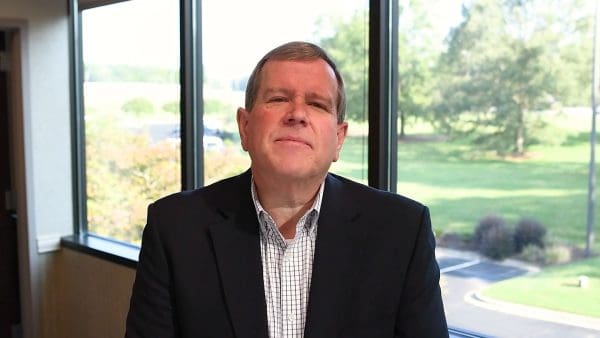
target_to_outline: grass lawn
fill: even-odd
[[[500,300],[567,312],[596,317],[600,317],[600,256],[590,259],[582,260],[572,264],[549,267],[537,274],[508,280],[493,285],[483,291],[483,295]],[[589,277],[589,287],[585,288],[578,287],[578,278],[581,274]]]
[[[430,207],[434,230],[439,234],[451,232],[468,236],[472,234],[479,220],[489,214],[495,214],[505,218],[512,226],[522,217],[533,218],[543,223],[548,228],[548,239],[562,244],[575,245],[583,249],[585,245],[587,202],[589,147],[588,134],[584,131],[587,121],[583,118],[578,123],[572,118],[567,119],[569,126],[561,131],[565,138],[557,145],[534,146],[529,149],[529,157],[522,159],[503,159],[477,150],[469,145],[458,142],[430,141],[398,142],[398,192],[422,202]],[[332,166],[332,171],[367,183],[367,162],[366,139],[358,136],[348,137],[343,149],[340,161]],[[555,123],[566,125],[565,121],[555,119]],[[597,202],[595,215],[599,215],[600,207]],[[595,250],[600,253],[600,244],[596,243]]]
[[[368,161],[367,144],[367,137],[353,136],[351,137],[347,137],[341,152],[339,161],[333,163],[331,169],[332,172],[336,173],[367,185],[368,180],[367,161]]]
[[[548,231],[547,237],[550,241],[585,248],[589,150],[588,116],[554,117],[554,124],[560,126],[562,138],[553,145],[540,145],[529,148],[529,156],[523,159],[504,159],[477,150],[472,146],[458,142],[436,141],[401,141],[398,145],[398,192],[418,200],[430,207],[433,226],[437,234],[452,232],[470,236],[481,218],[491,213],[504,217],[512,226],[522,217],[533,218],[543,223]],[[566,265],[548,267],[538,274],[515,279],[500,283],[485,291],[485,295],[493,298],[592,316],[600,317],[600,256]],[[347,139],[339,162],[332,167],[333,171],[353,178],[364,183],[367,179],[366,162],[366,141],[357,135]],[[586,289],[576,287],[578,275],[588,275],[591,286]],[[596,204],[596,234],[600,223],[600,205]],[[600,241],[596,240],[593,251],[600,253]]]
[[[467,146],[448,143],[413,143],[400,145],[399,155],[398,192],[420,200],[431,208],[433,226],[438,233],[453,232],[468,235],[472,233],[479,220],[488,214],[495,214],[505,218],[509,223],[513,224],[523,217],[533,218],[543,223],[547,228],[550,239],[583,247],[586,224],[587,188],[587,147],[580,145],[565,147],[564,152],[575,158],[566,160],[560,157],[561,152],[554,149],[535,148],[540,157],[522,161],[488,159],[474,155]]]

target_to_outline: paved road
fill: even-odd
[[[528,272],[525,268],[492,262],[472,256],[457,255],[453,252],[440,249],[437,253],[438,260],[442,274],[442,284],[446,313],[449,326],[479,333],[486,337],[567,338],[571,337],[584,338],[600,337],[600,331],[586,328],[524,317],[520,315],[515,315],[511,308],[490,306],[473,298],[474,293],[493,283],[506,279],[522,275]],[[525,313],[527,317],[532,313]]]

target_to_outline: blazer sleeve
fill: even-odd
[[[126,323],[125,338],[140,338],[161,337],[168,338],[177,337],[175,317],[173,310],[170,286],[170,280],[167,255],[157,227],[158,219],[153,205],[149,205],[147,223],[143,233],[142,242],[135,280],[133,285],[129,311]]]
[[[428,209],[424,206],[420,219],[420,223],[417,238],[407,272],[406,282],[401,296],[400,305],[396,320],[395,337],[420,337],[433,338],[449,336],[444,311],[439,283],[440,273],[435,256],[435,239],[431,227],[430,215]]]

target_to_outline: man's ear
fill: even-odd
[[[339,155],[341,150],[347,134],[348,124],[347,122],[337,123],[337,139],[336,150],[335,155],[333,161],[335,162],[339,159]]]
[[[249,112],[245,110],[246,109],[240,107],[237,111],[237,119],[238,129],[243,150],[247,151],[247,128],[249,116]]]

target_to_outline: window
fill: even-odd
[[[591,120],[590,97],[592,61],[593,1],[431,1],[401,1],[399,27],[398,192],[420,200],[429,206],[439,247],[438,256],[442,270],[442,285],[449,325],[493,336],[536,336],[540,332],[554,331],[548,337],[597,335],[598,331],[564,320],[568,315],[545,317],[539,308],[599,318],[598,294],[579,287],[580,276],[598,280],[599,258],[580,260],[585,246],[589,151]],[[532,306],[519,312],[516,306],[498,306],[499,302]]]
[[[202,2],[202,36],[204,79],[203,89],[204,97],[204,125],[205,135],[210,135],[212,142],[205,150],[204,160],[205,180],[207,184],[243,171],[249,167],[249,157],[241,150],[236,121],[236,109],[244,106],[244,92],[249,75],[260,58],[271,49],[283,43],[295,40],[309,41],[323,46],[337,63],[346,82],[348,99],[349,136],[346,141],[339,162],[333,164],[332,171],[366,183],[367,175],[367,126],[366,121],[367,111],[366,98],[367,94],[368,4],[362,0],[325,2],[314,0],[299,2],[270,0],[225,2],[214,0]],[[248,13],[255,13],[250,20]]]
[[[181,189],[180,146],[179,21],[179,7],[176,2],[164,0],[130,1],[84,10],[81,16],[83,68],[83,88],[85,144],[85,203],[87,232],[97,235],[139,245],[142,230],[145,224],[147,204],[158,198]]]
[[[79,232],[139,245],[148,203],[168,193],[210,183],[241,172],[249,167],[249,159],[240,147],[235,118],[237,108],[243,105],[246,80],[258,59],[274,46],[292,40],[308,40],[324,47],[338,64],[347,84],[349,132],[340,160],[332,166],[332,171],[365,183],[396,190],[429,206],[439,247],[438,258],[442,271],[442,286],[449,326],[496,336],[519,336],[536,330],[584,336],[598,334],[589,327],[567,325],[557,316],[547,321],[524,319],[511,308],[501,311],[489,304],[481,308],[482,299],[521,302],[527,298],[533,306],[598,317],[598,294],[578,285],[600,283],[598,257],[579,261],[584,246],[590,109],[588,102],[592,48],[592,1],[489,1],[315,1],[200,1],[134,0],[81,11],[83,107],[78,113],[84,130],[79,170],[83,168]],[[527,264],[508,265],[506,261],[488,261],[485,255],[497,258],[509,254]],[[397,102],[382,102],[395,96],[385,94],[397,88]],[[528,296],[543,294],[541,301]],[[539,269],[539,275],[524,274]]]
[[[203,102],[182,103],[181,93],[187,94],[191,89],[181,90],[180,79],[180,29],[192,29],[180,26],[180,7],[169,0],[130,1],[83,10],[81,16],[83,75],[83,99],[85,171],[82,232],[137,245],[141,240],[141,233],[145,223],[147,205],[161,196],[192,187],[184,182],[190,170],[182,164],[204,154],[196,170],[203,173],[203,185],[240,173],[249,167],[249,156],[241,149],[236,122],[236,109],[244,105],[244,92],[247,79],[258,59],[271,48],[290,40],[306,40],[323,45],[338,63],[347,83],[348,101],[349,136],[339,161],[333,165],[333,171],[367,183],[367,91],[368,5],[362,0],[331,2],[324,6],[275,1],[239,2],[235,12],[230,12],[231,4],[217,1],[202,1],[202,94],[194,98]],[[182,151],[183,131],[194,134],[203,133],[201,149]],[[181,107],[195,107],[188,114],[202,116],[201,125],[196,127],[189,119],[183,126]],[[255,18],[249,27],[232,26],[230,22],[244,22],[249,11],[266,14],[263,19]],[[306,13],[302,15],[273,17],[272,11]],[[189,77],[193,69],[185,68],[182,73]]]

